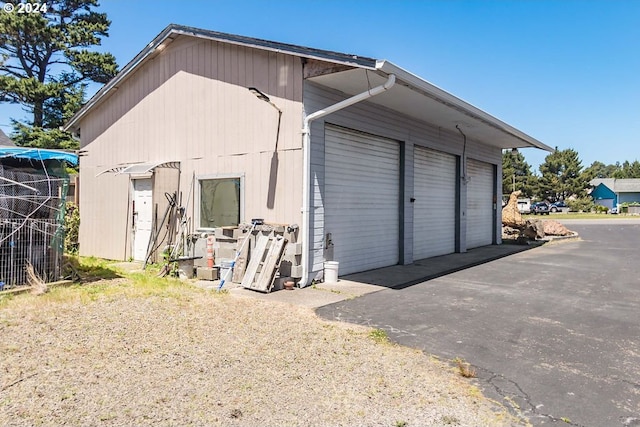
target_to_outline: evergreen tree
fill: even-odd
[[[525,160],[524,155],[517,151],[504,150],[502,156],[502,168],[503,172],[502,185],[502,194],[509,194],[513,191],[520,190],[525,197],[533,197],[538,178],[532,174],[530,165]]]
[[[573,195],[582,196],[588,186],[588,181],[582,173],[582,167],[581,162],[576,151],[572,149],[558,150],[557,147],[554,152],[546,156],[544,163],[540,165],[541,176],[539,180],[538,193],[540,197],[551,201],[564,200]]]
[[[58,0],[39,4],[39,10],[31,13],[0,13],[0,102],[20,104],[30,116],[26,124],[14,119],[14,140],[21,145],[55,148],[75,148],[77,144],[70,135],[58,129],[81,107],[88,82],[106,83],[118,72],[114,55],[90,51],[89,47],[100,45],[102,38],[107,37],[110,23],[105,14],[94,11],[99,5],[97,0]]]
[[[623,162],[622,166],[614,173],[613,177],[616,178],[628,179],[631,178],[640,178],[640,162],[636,160],[632,162],[627,161]]]
[[[606,165],[599,161],[594,161],[590,166],[584,169],[583,174],[583,179],[588,182],[596,178],[613,178],[615,174],[621,167],[619,163]]]

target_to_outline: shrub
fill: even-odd
[[[79,246],[78,238],[80,218],[78,207],[72,202],[66,202],[65,229],[65,235],[64,248],[66,253],[73,254],[77,254]]]
[[[583,212],[590,212],[594,208],[594,204],[593,200],[589,197],[583,197],[578,199],[572,200],[568,200],[567,203],[571,211],[578,212],[582,211]]]

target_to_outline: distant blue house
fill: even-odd
[[[624,203],[640,203],[640,179],[619,179],[608,178],[604,179],[593,179],[589,184],[594,187],[590,194],[596,205],[601,205],[610,209],[614,208],[618,208]]]

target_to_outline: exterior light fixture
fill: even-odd
[[[249,87],[248,90],[252,93],[259,99],[266,102],[276,109],[279,113],[280,117],[282,114],[282,110],[271,101],[269,97],[258,89],[254,87]]]
[[[265,94],[258,89],[254,87],[248,87],[249,91],[252,92],[255,96],[264,101],[271,103],[270,98]]]

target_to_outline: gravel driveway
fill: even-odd
[[[0,302],[0,426],[61,425],[185,425],[426,426],[430,425],[483,426],[520,425],[521,421],[513,419],[449,366],[419,351],[372,339],[371,328],[320,320],[310,309],[208,292],[176,283],[156,288],[149,286],[136,287],[131,280],[121,278],[81,287],[56,289],[42,296],[24,295]]]

